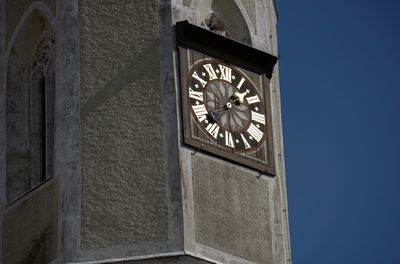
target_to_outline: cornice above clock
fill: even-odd
[[[259,74],[265,74],[269,79],[272,75],[274,66],[278,59],[278,57],[254,48],[210,31],[191,24],[186,21],[176,22],[176,38],[177,46],[196,50],[209,55],[229,62]]]

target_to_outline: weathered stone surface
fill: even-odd
[[[183,4],[188,7],[190,7],[192,2],[192,0],[183,0]]]
[[[82,109],[81,113],[82,139],[82,197],[81,244],[83,248],[99,248],[134,245],[144,241],[166,241],[168,237],[168,222],[167,189],[164,169],[163,138],[163,119],[161,105],[160,72],[158,46],[158,1],[97,1],[83,0],[80,5],[81,33],[81,97]]]
[[[58,68],[57,70],[58,82],[56,86],[56,93],[55,107],[56,111],[55,126],[55,156],[54,172],[59,182],[60,209],[59,214],[58,257],[57,263],[73,262],[78,257],[78,242],[80,238],[80,200],[81,196],[80,147],[81,128],[80,130],[79,77],[79,11],[78,4],[79,0],[57,0],[57,14],[58,20],[57,24],[56,41],[57,60]]]
[[[193,156],[192,160],[193,172],[193,189],[195,221],[195,240],[199,243],[243,258],[253,262],[266,264],[273,263],[272,254],[272,242],[269,206],[268,183],[262,179],[258,179],[253,175],[248,173],[243,170],[231,165],[214,162],[210,159],[199,156]]]
[[[11,210],[4,215],[3,222],[3,246],[2,250],[3,256],[2,263],[42,264],[50,262],[56,258],[57,238],[58,195],[58,187],[57,183],[54,179],[45,186],[42,186],[40,190],[36,190],[29,195],[29,199],[22,201],[17,201],[17,205],[13,205]]]
[[[240,42],[250,45],[252,45],[251,35],[246,22],[242,13],[240,9],[234,1],[226,0],[213,0],[211,6],[212,9],[218,19],[224,24],[224,28],[226,32],[226,36],[227,36]]]
[[[6,44],[7,44],[11,37],[15,29],[21,18],[26,11],[29,6],[34,2],[36,1],[33,0],[7,0],[5,1],[6,9],[6,23],[5,40]],[[38,2],[42,2],[50,9],[54,16],[55,16],[56,12],[56,0],[43,0]]]
[[[257,18],[256,17],[255,0],[241,0],[252,23],[254,29],[256,30],[257,26],[256,21]]]

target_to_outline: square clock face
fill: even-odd
[[[235,65],[224,60],[214,58],[190,49],[179,47],[180,61],[181,93],[183,127],[184,131],[184,143],[227,160],[232,161],[271,175],[275,175],[274,150],[272,127],[271,98],[269,80],[264,74],[258,74]]]

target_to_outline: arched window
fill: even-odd
[[[217,19],[221,21],[224,25],[227,36],[238,41],[246,44],[251,46],[252,44],[251,35],[248,27],[242,13],[236,4],[234,0],[213,0],[211,7]]]
[[[237,4],[242,2],[236,0],[204,0],[200,1],[192,1],[191,5],[197,12],[197,19],[198,25],[205,26],[210,30],[251,46],[254,44],[252,40],[252,32],[254,35],[254,30],[248,17],[247,18],[247,22],[244,13],[246,11],[242,11]],[[251,31],[249,26],[251,26]]]
[[[39,10],[33,9],[24,20],[15,37],[7,57],[7,159],[6,163],[7,183],[7,198],[9,203],[34,188],[53,175],[54,113],[55,69],[54,65],[55,51],[53,28],[47,16]]]

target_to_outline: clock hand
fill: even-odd
[[[244,103],[244,99],[245,95],[249,92],[247,91],[246,91],[242,93],[236,92],[231,96],[230,95],[229,100],[230,102],[235,104],[236,105],[240,105]]]
[[[244,98],[248,91],[246,91],[242,93],[236,92],[232,95],[229,97],[228,102],[224,105],[223,105],[222,109],[220,109],[212,111],[209,112],[208,117],[209,121],[213,123],[217,122],[222,117],[224,113],[232,107],[232,104],[238,106],[244,103]]]
[[[229,97],[228,102],[224,105],[223,105],[222,109],[220,109],[212,111],[208,114],[208,118],[210,122],[214,123],[218,121],[222,117],[224,113],[232,107],[232,104],[238,106],[244,103],[244,98],[245,96],[248,92],[247,91],[242,93],[236,92],[232,95]]]
[[[231,108],[233,104],[237,106],[238,106],[244,103],[244,96],[248,93],[247,91],[242,93],[236,92],[228,98],[228,101],[223,107],[224,110],[227,110]]]

